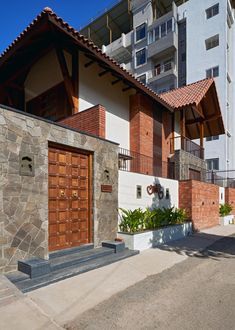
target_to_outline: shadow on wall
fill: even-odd
[[[173,205],[172,204],[170,190],[169,188],[166,188],[161,185],[159,180],[160,179],[156,178],[154,180],[153,186],[158,186],[161,190],[158,192],[153,193],[152,204],[150,207],[150,209],[159,208],[171,208]]]

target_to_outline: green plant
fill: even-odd
[[[130,233],[134,233],[140,231],[142,231],[144,228],[144,213],[142,209],[140,208],[133,210],[127,210],[120,208],[121,213],[120,215],[121,221],[119,225],[121,231]]]
[[[220,207],[219,212],[220,216],[224,216],[229,215],[232,210],[232,206],[230,204],[226,203],[224,204],[220,204]]]
[[[153,230],[163,226],[181,224],[186,221],[186,213],[184,209],[177,208],[171,207],[173,208],[164,208],[150,209],[148,208],[144,211],[139,208],[134,210],[130,210],[120,209],[121,213],[120,215],[121,221],[119,226],[121,231],[131,233],[133,233],[145,230]]]

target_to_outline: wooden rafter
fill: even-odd
[[[72,79],[70,78],[68,69],[65,57],[62,49],[58,47],[56,47],[56,52],[57,56],[60,66],[64,81],[66,91],[69,103],[71,107],[73,113],[76,113],[78,110],[77,106],[78,102],[77,99],[77,95],[75,94],[74,87],[72,81]]]

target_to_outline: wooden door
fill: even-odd
[[[49,160],[49,246],[49,251],[63,249],[77,246],[91,242],[90,213],[90,179],[89,175],[90,171],[90,158],[91,156],[77,152],[54,148],[49,148],[48,162]]]

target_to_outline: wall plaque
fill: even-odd
[[[19,172],[21,176],[34,176],[35,174],[34,162],[34,158],[32,154],[21,153],[20,156],[19,168]]]
[[[101,192],[110,193],[112,193],[112,185],[101,185]]]

